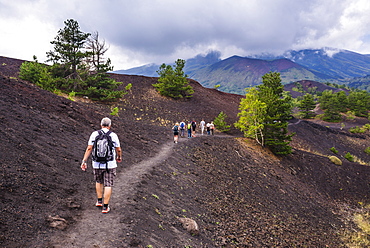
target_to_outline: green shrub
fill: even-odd
[[[177,99],[185,97],[191,97],[194,92],[193,88],[190,85],[187,79],[187,75],[183,71],[185,64],[185,60],[179,59],[176,62],[176,66],[167,65],[163,63],[157,72],[159,75],[158,83],[152,84],[157,90],[161,95]]]
[[[333,153],[338,154],[338,149],[337,151],[335,147],[333,147],[329,149],[333,152]]]
[[[126,91],[130,91],[132,87],[132,83],[129,83],[125,88]]]
[[[75,101],[74,96],[75,98],[76,92],[73,91],[68,94],[68,99],[72,101]]]
[[[51,92],[53,93],[60,96],[62,95],[62,93],[60,89],[55,89]]]
[[[348,152],[343,156],[349,161],[352,162],[354,162],[354,156]]]
[[[56,88],[52,77],[48,70],[48,69],[47,65],[39,63],[37,61],[36,57],[34,57],[35,61],[31,62],[26,61],[20,66],[20,70],[19,74],[21,79],[26,80],[30,82],[35,84],[41,88],[49,91],[53,91]]]
[[[355,115],[354,111],[347,111],[346,115],[347,114],[346,118],[349,120],[354,120],[355,119]]]
[[[117,116],[118,116],[119,108],[117,107],[115,107],[111,109],[112,113],[111,111],[110,115]]]
[[[356,127],[351,128],[348,130],[352,133],[364,133],[365,131],[366,130],[360,127],[356,126]]]
[[[329,158],[331,161],[332,162],[337,165],[342,165],[342,161],[337,157],[335,156],[329,156]]]
[[[230,130],[230,125],[227,125],[226,121],[224,120],[228,117],[227,116],[224,112],[221,111],[218,116],[214,119],[214,124],[217,130],[219,130],[221,132],[226,132]]]
[[[365,130],[369,131],[370,129],[370,124],[365,124],[362,128]]]
[[[370,154],[370,147],[367,147],[364,151],[365,153]]]

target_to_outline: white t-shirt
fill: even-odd
[[[120,143],[117,135],[113,132],[111,132],[110,135],[112,139],[113,145],[115,147],[120,147]],[[112,161],[108,161],[108,167],[109,169],[118,167],[117,166],[116,159],[116,152],[114,148],[113,150],[114,160]],[[88,145],[93,145],[95,141],[95,139],[98,135],[99,133],[98,131],[94,131],[90,136],[88,143]],[[106,168],[106,164],[102,164],[98,162],[93,161],[92,164],[94,169],[104,169]],[[105,128],[101,129],[106,133],[110,130],[106,128]]]

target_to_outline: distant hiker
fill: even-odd
[[[212,124],[208,123],[206,125],[207,134],[210,135],[210,131],[211,133],[210,129],[211,125]]]
[[[179,123],[177,122],[176,122],[172,129],[174,134],[174,143],[178,143],[178,137],[180,129]]]
[[[214,128],[213,120],[210,124],[210,127],[211,135],[214,135],[214,131],[215,127]]]
[[[202,121],[200,123],[201,135],[205,134],[204,133],[205,126],[205,122],[203,118]]]
[[[184,121],[181,121],[180,124],[180,136],[183,137],[184,137],[185,133],[185,127],[186,125]]]
[[[192,137],[196,137],[195,135],[196,129],[196,125],[197,127],[196,121],[193,120],[191,123],[192,129]]]
[[[191,121],[189,121],[187,125],[188,137],[189,138],[193,137],[192,136],[192,128]]]
[[[111,121],[108,117],[101,120],[101,130],[95,131],[90,135],[87,148],[82,161],[81,168],[84,172],[87,168],[87,160],[91,153],[93,158],[92,166],[93,166],[94,177],[96,184],[96,190],[97,198],[96,207],[102,207],[102,213],[107,213],[110,211],[109,202],[112,193],[112,189],[116,172],[117,162],[122,162],[122,152],[118,136],[114,132],[110,131],[111,125]]]

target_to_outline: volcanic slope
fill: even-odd
[[[296,132],[292,142],[294,153],[282,159],[255,145],[253,141],[242,138],[240,132],[234,129],[227,135],[217,133],[213,136],[201,135],[191,139],[181,138],[178,144],[172,143],[171,128],[176,121],[184,120],[211,121],[221,110],[227,114],[229,123],[235,122],[241,96],[223,93],[216,90],[203,88],[196,81],[190,81],[195,90],[194,97],[177,101],[159,96],[151,85],[157,78],[119,75],[111,75],[125,85],[132,83],[132,91],[115,105],[120,108],[118,116],[111,116],[111,106],[89,102],[85,99],[70,100],[53,94],[16,78],[16,71],[9,75],[3,62],[0,78],[0,118],[2,122],[0,149],[1,161],[1,233],[0,241],[3,247],[253,247],[344,247],[343,235],[346,231],[356,229],[351,216],[363,210],[362,206],[369,204],[369,166],[347,161],[342,157],[347,151],[366,161],[370,161],[369,156],[363,152],[367,145],[368,134],[355,135],[346,131],[321,125],[307,121],[295,120],[288,126],[290,130]],[[91,169],[83,173],[79,167],[90,133],[99,128],[99,120],[105,116],[110,116],[113,122],[113,130],[119,135],[124,153],[124,160],[119,171],[111,202],[112,212],[103,216],[95,206],[94,185]],[[190,235],[181,226],[178,217],[188,217],[194,219],[200,226],[200,235]],[[339,156],[344,163],[340,166],[334,165],[326,156],[331,154],[329,149],[334,146],[339,150]],[[50,219],[60,216],[60,229],[50,227]],[[11,65],[12,60],[8,59],[6,65]]]

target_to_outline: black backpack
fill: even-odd
[[[176,126],[178,125],[174,126],[174,132],[178,132],[178,126]]]
[[[99,130],[99,134],[98,135],[95,139],[95,141],[93,145],[93,150],[92,155],[93,161],[98,162],[102,164],[106,164],[106,166],[109,161],[114,161],[114,156],[113,149],[114,147],[113,142],[110,135],[111,131],[109,131],[106,133],[103,132],[105,131]]]

